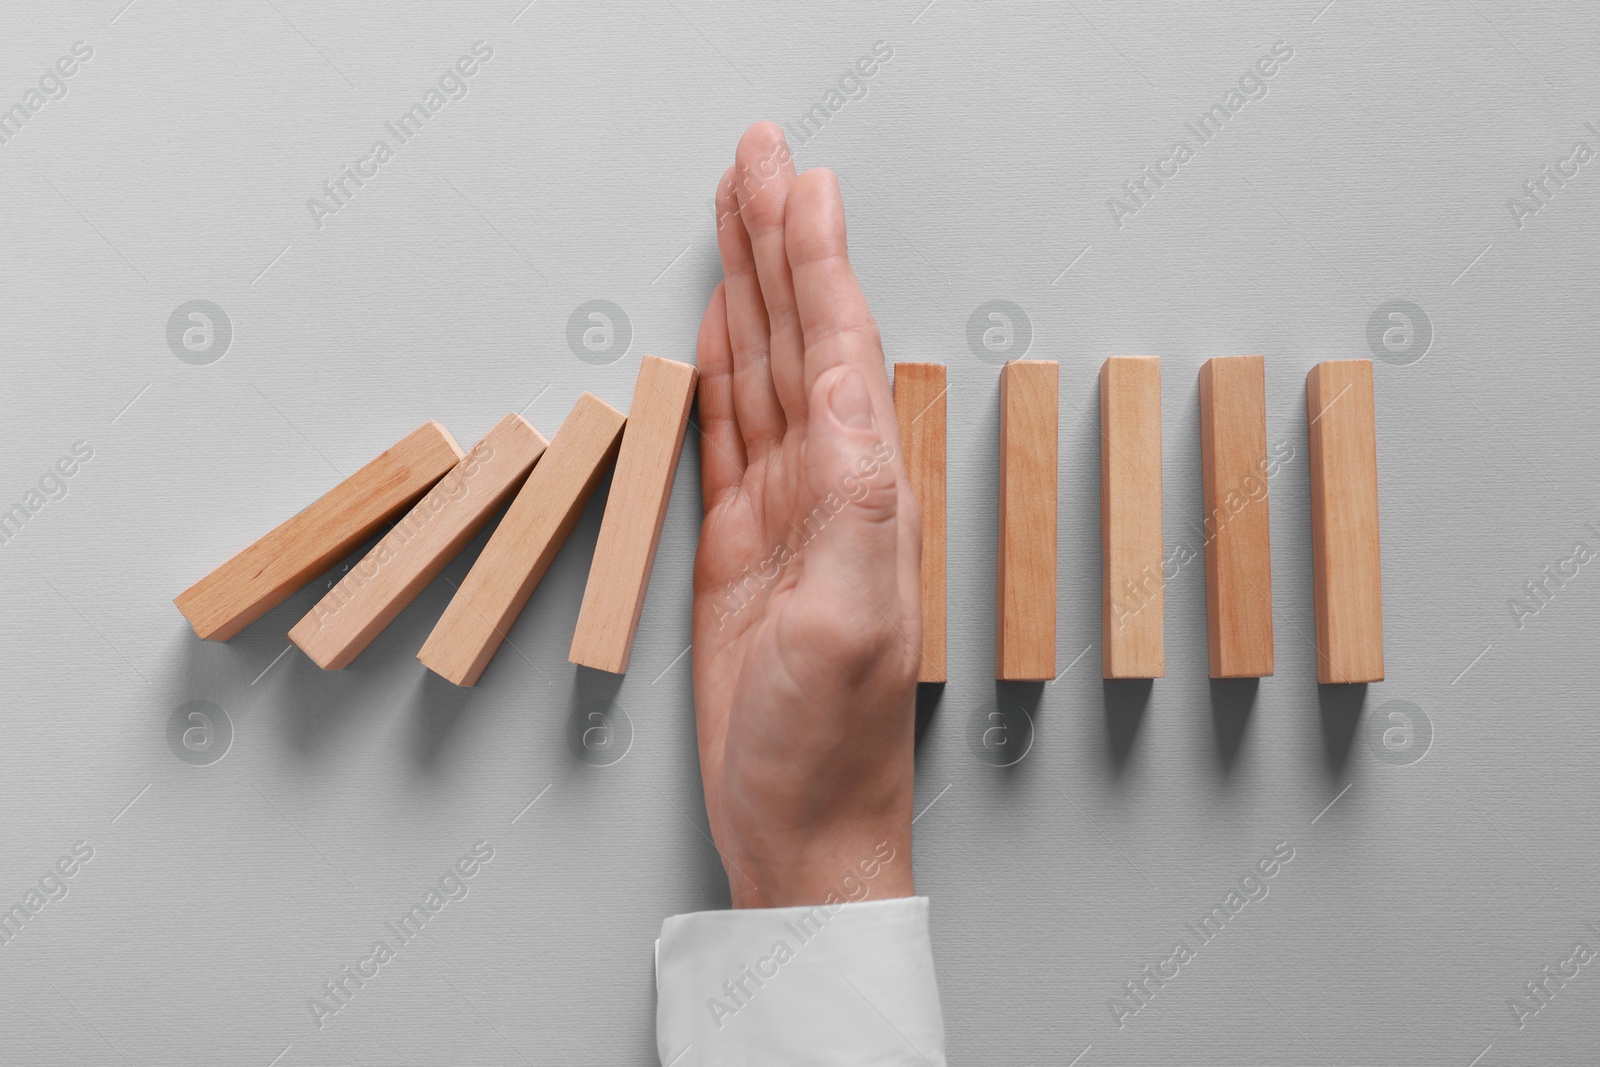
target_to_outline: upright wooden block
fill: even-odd
[[[562,544],[569,535],[615,454],[626,421],[620,413],[589,393],[583,393],[554,436],[417,656],[426,667],[457,685],[473,686],[517,619]]]
[[[1322,362],[1307,377],[1307,398],[1318,682],[1326,684],[1380,681],[1384,678],[1374,383],[1371,361],[1360,359]]]
[[[203,639],[227,640],[345,556],[394,517],[406,511],[463,458],[461,449],[443,427],[430,419],[295,516],[275,528],[175,598],[175,603]]]
[[[649,580],[694,396],[697,372],[692,366],[647,355],[641,364],[614,475],[569,656],[570,662],[614,673],[625,673]]]
[[[904,461],[922,518],[920,585],[922,605],[922,658],[917,681],[942,683],[947,680],[946,520],[946,368],[943,364],[896,362],[894,372],[894,401]]]
[[[1003,680],[1050,680],[1055,678],[1059,368],[1057,361],[1011,361],[1002,368],[1000,383],[1000,454],[999,527],[996,623],[996,678]]]
[[[509,414],[500,422],[289,632],[289,639],[324,669],[340,669],[352,662],[473,538],[495,512],[517,491],[548,442],[517,414]]]
[[[1162,524],[1162,455],[1159,359],[1152,357],[1116,357],[1104,361],[1100,374],[1101,461],[1101,525],[1103,568],[1103,677],[1107,679],[1156,678],[1164,675],[1164,546]]]
[[[1205,510],[1205,559],[1210,677],[1219,679],[1269,676],[1274,669],[1264,358],[1260,356],[1211,358],[1202,366],[1199,377],[1203,495]]]

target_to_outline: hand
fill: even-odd
[[[746,132],[717,193],[718,239],[725,278],[710,298],[698,339],[704,516],[694,575],[693,663],[700,762],[712,835],[723,858],[735,908],[822,903],[851,874],[877,898],[910,895],[915,683],[920,657],[920,518],[905,470],[878,330],[847,258],[845,220],[836,177],[823,168],[798,176],[778,126],[762,122]]]

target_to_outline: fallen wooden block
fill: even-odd
[[[1202,366],[1199,377],[1203,496],[1205,509],[1205,564],[1210,678],[1268,677],[1274,671],[1274,654],[1268,490],[1264,359],[1260,355],[1213,358]]]
[[[503,641],[564,541],[570,534],[616,452],[625,421],[623,415],[588,392],[583,394],[562,424],[417,655],[427,668],[459,686],[473,686]]]
[[[202,639],[227,640],[334,564],[379,530],[383,524],[409,508],[463,458],[461,449],[443,427],[431,419],[334,487],[306,509],[278,526],[176,597],[174,602]]]
[[[1307,398],[1318,682],[1326,684],[1381,681],[1384,677],[1374,382],[1371,361],[1359,359],[1322,362],[1307,376]]]
[[[996,678],[1003,680],[1051,680],[1055,677],[1059,367],[1056,361],[1019,360],[1005,363],[1000,376],[1000,451],[999,530],[996,618]]]
[[[697,374],[694,366],[646,355],[641,364],[569,656],[572,663],[614,673],[624,673],[627,667],[648,584],[693,401]]]
[[[1117,357],[1105,360],[1100,372],[1101,463],[1101,525],[1103,568],[1103,677],[1110,680],[1155,678],[1164,676],[1164,546],[1162,524],[1162,464],[1160,364],[1156,357]]]
[[[288,638],[323,669],[340,669],[352,662],[449,563],[519,488],[548,442],[518,415],[512,413],[499,422],[469,453],[404,516],[352,570],[290,630]]]
[[[922,519],[920,582],[922,606],[922,654],[918,682],[944,683],[947,679],[946,522],[946,368],[943,364],[896,362],[893,383],[896,414],[904,461]]]

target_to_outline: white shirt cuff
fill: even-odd
[[[944,1032],[930,942],[928,897],[910,897],[832,905],[698,912],[667,918],[656,946],[658,1052],[663,1066],[688,1067],[759,1064],[899,1067],[945,1067]]]

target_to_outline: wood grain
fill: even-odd
[[[288,519],[176,597],[174,602],[202,639],[227,640],[350,553],[382,528],[385,523],[408,509],[462,459],[462,450],[442,426],[430,419],[299,513]]]
[[[572,663],[614,673],[625,673],[654,561],[694,396],[697,373],[694,366],[646,355],[641,364],[620,451],[569,656]]]
[[[342,669],[355,659],[454,558],[522,484],[548,442],[517,414],[508,414],[378,542],[376,546],[289,632],[289,639],[324,669]]]
[[[1371,361],[1361,359],[1322,362],[1307,376],[1307,399],[1318,683],[1326,684],[1382,681],[1384,677],[1382,608],[1374,381]]]
[[[1217,679],[1268,676],[1274,672],[1274,651],[1265,405],[1265,366],[1261,355],[1211,358],[1202,366],[1199,377],[1208,639],[1210,676]]]
[[[1055,677],[1056,617],[1059,367],[1057,361],[1012,361],[1003,366],[1000,379],[1000,451],[999,530],[996,620],[996,678],[1003,680],[1050,680]]]
[[[1114,357],[1103,362],[1100,374],[1101,460],[1101,527],[1103,570],[1103,677],[1107,679],[1155,678],[1164,676],[1164,545],[1162,525],[1162,464],[1160,362],[1156,357]]]
[[[922,655],[918,682],[944,683],[947,679],[946,466],[946,368],[943,364],[900,362],[894,368],[894,402],[904,461],[921,516],[921,547],[920,586],[922,606]]]
[[[590,393],[584,393],[561,425],[418,654],[418,658],[426,667],[460,687],[474,685],[517,619],[615,457],[625,422],[623,415]]]

